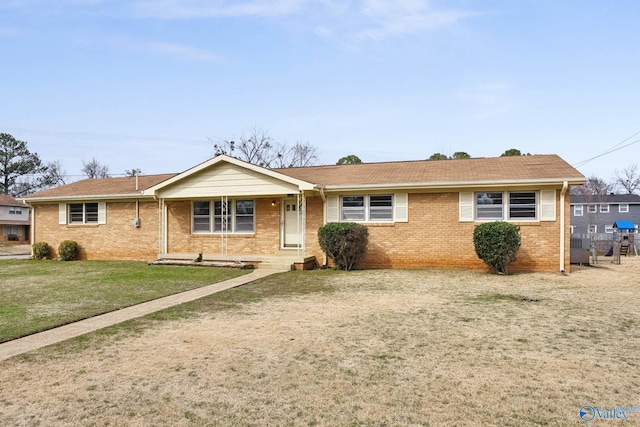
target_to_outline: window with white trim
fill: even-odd
[[[503,193],[499,192],[480,192],[475,194],[476,208],[476,218],[480,220],[497,219],[495,220],[503,219]]]
[[[253,233],[255,229],[255,205],[254,200],[238,199],[225,202],[221,200],[199,201],[194,201],[192,205],[192,233],[221,233],[223,230],[229,233]],[[213,215],[211,208],[213,205]]]
[[[628,213],[629,211],[629,204],[620,204],[618,207],[618,212],[621,213]]]
[[[607,233],[612,234],[614,230],[612,223],[611,225],[605,225],[605,233]]]
[[[365,222],[393,221],[394,211],[393,195],[371,195],[367,196],[361,195],[353,196],[341,196],[340,217],[341,221]]]
[[[574,205],[574,216],[583,216],[584,208],[583,210],[584,206],[582,205]]]
[[[601,204],[600,207],[600,213],[609,213],[610,209],[609,204]]]
[[[537,194],[534,190],[529,192],[510,192],[508,196],[509,198],[509,219],[536,219],[537,215]]]
[[[76,203],[68,204],[68,224],[97,224],[99,219],[99,215],[98,202],[94,203]]]
[[[588,233],[593,234],[597,233],[597,225],[593,224],[589,224],[591,225],[588,225]]]
[[[574,234],[575,232],[575,226],[571,225],[570,228],[570,234]]]
[[[597,205],[593,205],[591,204],[587,206],[587,212],[590,213],[596,213],[597,211]]]
[[[22,215],[22,208],[20,207],[9,207],[9,214],[16,215]]]

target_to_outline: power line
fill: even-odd
[[[640,134],[640,130],[629,137],[620,142],[604,152],[598,155],[593,157],[571,165],[575,167],[580,167],[594,160],[622,149],[630,146],[639,142],[640,142],[640,138],[625,145],[626,142]]]

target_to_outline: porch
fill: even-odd
[[[198,260],[200,254],[190,253],[174,253],[160,254],[155,261],[152,261],[148,264],[157,265],[186,265],[243,268],[277,269],[298,270],[309,270],[313,269],[318,265],[315,256],[309,256],[299,255],[290,251],[280,251],[280,253],[272,255],[253,255],[211,254],[203,253],[201,260]]]

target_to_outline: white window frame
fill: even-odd
[[[584,212],[584,205],[574,205],[574,216],[583,216]]]
[[[14,215],[22,215],[22,207],[15,207],[11,206],[13,207],[9,207],[9,214]]]
[[[339,217],[342,222],[387,223],[394,222],[394,212],[396,208],[396,199],[393,194],[373,194],[367,195],[360,194],[356,195],[344,195],[340,196],[340,206]],[[374,206],[372,203],[372,198],[382,200],[382,198],[389,198],[390,206]],[[388,218],[371,218],[380,212],[387,212]],[[345,206],[345,199],[350,199],[349,202],[355,204],[352,206]],[[357,199],[361,199],[361,206],[356,205]]]
[[[575,230],[575,226],[574,225],[570,225],[570,234],[574,234]]]
[[[517,221],[538,220],[538,207],[540,203],[539,197],[539,193],[536,191],[513,191],[507,193],[507,198],[508,207],[507,205],[508,218],[513,221]],[[512,195],[521,194],[526,194],[528,193],[533,194],[534,199],[533,203],[512,203]],[[512,210],[519,206],[521,210],[522,209],[531,209],[531,206],[533,206],[533,216],[526,216],[522,217],[513,215],[516,211]]]
[[[475,214],[475,218],[479,221],[492,221],[504,219],[505,203],[505,192],[474,192]],[[480,214],[480,212],[484,211],[488,212],[493,211],[497,212],[499,207],[500,215],[489,216],[491,215],[487,213]],[[493,196],[500,194],[500,203],[493,204]],[[489,208],[494,206],[494,209]]]
[[[618,212],[621,213],[628,213],[629,211],[629,204],[619,204],[618,208]]]
[[[614,230],[612,223],[611,225],[605,225],[605,233],[612,234]]]
[[[600,213],[608,213],[610,212],[610,208],[609,204],[600,204],[600,209],[599,207]]]
[[[593,224],[589,224],[591,225],[588,225],[588,234],[596,234],[597,232],[597,225]]]
[[[221,224],[222,215],[224,215],[223,200],[219,198],[207,200],[196,200],[191,202],[191,226],[192,234],[220,234],[223,232]],[[228,223],[226,232],[229,234],[255,234],[256,224],[256,203],[254,199],[239,198],[237,199],[228,199],[227,202],[228,207],[226,211],[226,215]],[[238,203],[250,202],[251,210],[251,214],[243,213],[238,213]],[[238,224],[242,223],[246,226],[248,222],[237,221],[240,218],[248,218],[251,217],[251,230],[238,230]],[[196,204],[200,204],[208,203],[208,214],[202,213],[196,216]],[[208,226],[206,229],[196,230],[196,219],[206,219],[208,220]],[[220,209],[217,215],[216,204],[219,204]],[[206,222],[200,221],[201,228]]]
[[[588,206],[587,204],[587,212],[590,213],[597,213],[597,205],[593,204],[589,204]]]
[[[83,202],[81,203],[69,203],[67,206],[67,223],[71,225],[86,224],[100,224],[100,207],[98,202]],[[81,206],[81,211],[72,212],[72,206]],[[87,210],[87,205],[91,205],[91,211]],[[80,214],[80,219],[75,219],[74,221],[74,216],[77,218],[78,214]],[[93,209],[95,204],[95,212]]]

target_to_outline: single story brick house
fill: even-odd
[[[411,161],[268,169],[221,155],[178,174],[84,180],[31,195],[23,199],[33,210],[31,231],[33,242],[45,241],[55,249],[63,239],[78,241],[82,259],[118,259],[147,260],[159,258],[194,258],[202,252],[204,259],[250,262],[260,266],[279,261],[298,266],[323,265],[327,261],[318,244],[317,231],[324,223],[339,221],[361,222],[369,228],[369,246],[362,268],[436,268],[487,269],[475,254],[472,236],[475,226],[482,222],[501,220],[512,222],[520,227],[522,238],[518,259],[510,268],[515,271],[564,271],[569,262],[570,186],[584,183],[584,176],[556,155],[542,155],[431,161]]]
[[[28,243],[30,235],[29,229],[30,225],[30,209],[10,195],[0,194],[0,242],[7,243]]]

